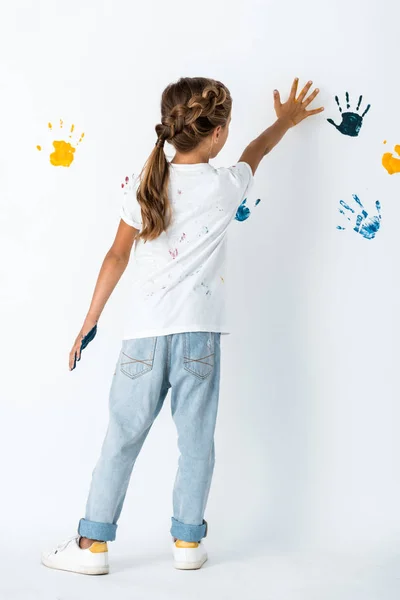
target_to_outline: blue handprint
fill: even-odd
[[[246,197],[242,202],[237,210],[235,218],[236,221],[242,222],[246,220],[250,217],[251,213],[251,212],[247,205],[246,206],[247,201]],[[261,199],[257,199],[254,204],[254,206],[256,206],[260,203]]]
[[[379,201],[376,201],[375,205],[377,210],[377,216],[369,217],[367,212],[357,195],[353,194],[353,199],[359,207],[354,209],[341,199],[340,204],[339,212],[343,215],[354,225],[353,230],[357,233],[361,235],[366,239],[374,239],[381,226],[381,205]],[[345,231],[346,227],[338,225],[336,229]]]
[[[356,137],[359,133],[363,123],[363,118],[369,110],[371,105],[369,103],[361,116],[358,112],[363,98],[360,94],[356,110],[356,112],[349,111],[350,107],[349,93],[346,91],[346,105],[347,111],[343,113],[338,96],[334,96],[342,117],[342,122],[338,125],[331,119],[326,119],[330,124],[334,125],[339,132],[345,135]]]

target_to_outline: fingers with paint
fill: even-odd
[[[355,232],[366,239],[374,239],[381,226],[381,205],[379,201],[376,201],[375,205],[377,212],[376,216],[369,217],[368,213],[365,209],[361,201],[357,195],[353,194],[354,208],[341,199],[340,202],[339,213],[348,221],[347,225],[338,225],[336,229],[343,231],[350,225]]]

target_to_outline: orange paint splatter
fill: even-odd
[[[400,145],[396,145],[394,148],[394,152],[398,155],[397,157],[390,153],[384,153],[382,157],[382,165],[387,171],[390,175],[397,173],[400,173]]]
[[[50,153],[50,163],[54,166],[60,166],[69,167],[74,159],[74,154],[76,149],[68,142],[62,141],[53,141],[54,152]]]
[[[387,142],[387,140],[385,140],[384,139],[383,144],[386,144]]]
[[[69,129],[69,135],[64,136],[68,139],[62,139],[65,134],[63,131],[64,121],[60,117],[59,122],[59,138],[52,141],[53,152],[50,150],[49,158],[51,165],[56,166],[68,167],[72,164],[77,147],[83,139],[85,134],[83,132],[77,141],[77,136],[73,136],[76,125],[72,124]],[[54,138],[57,134],[54,132],[52,123],[48,122],[48,130],[53,133]],[[37,144],[36,149],[42,151],[42,146]]]

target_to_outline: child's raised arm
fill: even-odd
[[[249,164],[254,174],[263,157],[271,151],[283,137],[290,128],[298,124],[307,117],[320,113],[324,110],[322,107],[314,110],[306,110],[307,106],[313,101],[319,92],[318,87],[307,97],[313,81],[308,82],[297,97],[298,77],[293,82],[290,95],[288,99],[285,103],[281,104],[280,94],[276,89],[274,92],[274,106],[277,117],[276,122],[262,133],[246,147],[239,160]]]

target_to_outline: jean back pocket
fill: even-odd
[[[184,368],[189,372],[201,379],[207,378],[214,369],[215,349],[215,334],[212,332],[190,332],[184,334]]]
[[[123,340],[122,344],[120,366],[121,371],[130,378],[134,379],[143,375],[152,370],[153,366],[157,339],[157,337],[149,337],[145,338],[131,339]]]

